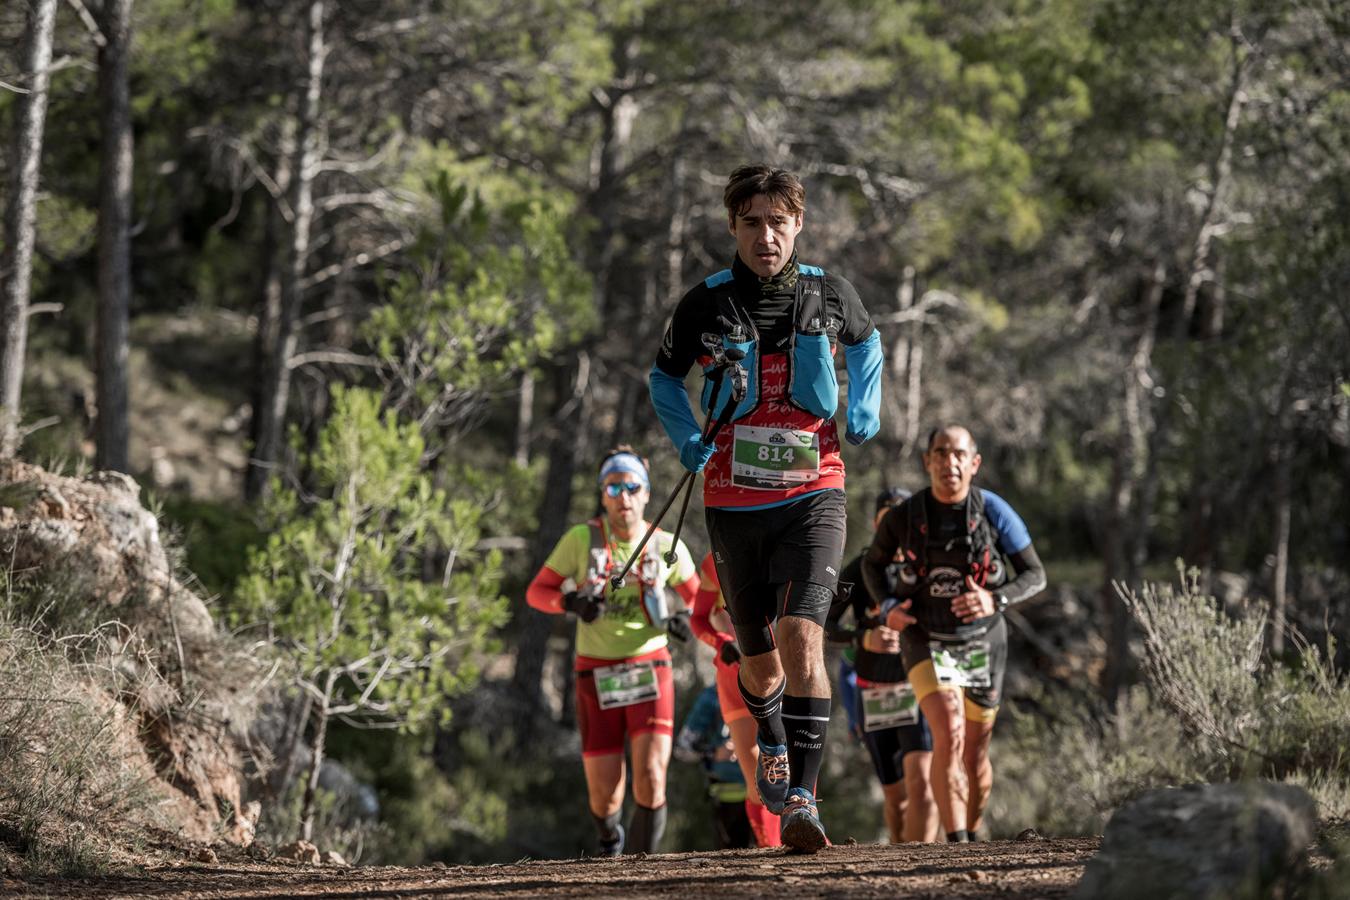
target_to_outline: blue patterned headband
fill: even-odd
[[[640,458],[633,454],[624,452],[616,454],[605,461],[598,476],[598,484],[603,485],[607,477],[614,472],[625,472],[636,476],[644,486],[650,488],[649,479],[645,467]]]

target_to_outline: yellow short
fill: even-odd
[[[998,712],[998,707],[987,708],[973,702],[958,685],[941,683],[937,677],[934,665],[931,659],[925,659],[908,671],[907,676],[913,688],[916,698],[920,703],[928,696],[938,691],[956,692],[962,695],[965,720],[986,723],[994,723]]]

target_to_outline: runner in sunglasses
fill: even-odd
[[[623,588],[613,589],[607,577],[623,565],[648,527],[642,516],[651,494],[647,463],[625,444],[605,455],[597,477],[603,514],[566,532],[528,587],[527,600],[532,607],[548,614],[576,614],[576,705],[590,809],[597,828],[601,855],[619,855],[624,851],[658,853],[666,819],[666,775],[672,749],[674,697],[668,635],[686,642],[692,635],[687,614],[699,587],[695,566],[685,545],[658,529]],[[620,822],[626,782],[625,739],[632,758],[635,810],[626,833]],[[666,586],[674,589],[684,601],[684,608],[673,608]],[[676,557],[673,567],[662,559],[673,543]]]

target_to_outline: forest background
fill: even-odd
[[[566,526],[593,513],[597,454],[623,440],[652,456],[658,501],[681,471],[648,405],[645,377],[671,310],[690,284],[731,262],[720,189],[732,167],[762,160],[799,172],[809,189],[801,258],[852,280],[881,330],[887,361],[880,437],[848,451],[851,553],[867,541],[872,496],[883,484],[922,485],[917,455],[933,423],[967,422],[981,443],[983,484],[1009,498],[1029,524],[1051,580],[1052,614],[1027,613],[1015,631],[1024,666],[995,746],[994,834],[1035,826],[1095,833],[1115,800],[1146,783],[1250,770],[1250,761],[1163,761],[1197,726],[1149,692],[1139,629],[1118,590],[1174,577],[1177,558],[1197,572],[1181,595],[1236,594],[1224,616],[1263,615],[1261,671],[1343,660],[1350,565],[1350,13],[1332,0],[1166,3],[1147,0],[652,2],[645,0],[18,0],[0,9],[0,126],[5,136],[0,407],[9,410],[2,450],[56,470],[121,469],[142,482],[218,617],[258,654],[286,659],[289,681],[268,712],[296,750],[315,744],[342,765],[316,790],[318,833],[371,861],[494,860],[581,853],[590,839],[569,693],[570,623],[529,611],[522,589]],[[835,830],[872,840],[882,825],[873,805],[866,757],[835,728],[825,816]],[[673,764],[671,848],[709,846],[699,773]],[[294,833],[308,780],[303,766],[275,766],[263,833]],[[706,647],[678,648],[681,713],[711,676]],[[1091,761],[1052,804],[1046,765],[1069,754]],[[330,641],[305,639],[335,603],[349,613]],[[1328,815],[1348,808],[1341,780],[1320,797]],[[393,667],[343,668],[375,645]],[[697,526],[687,536],[697,558],[708,544]]]

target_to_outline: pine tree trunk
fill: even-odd
[[[1115,457],[1112,462],[1112,480],[1103,530],[1104,563],[1105,567],[1101,598],[1108,629],[1106,637],[1107,657],[1102,686],[1103,695],[1109,704],[1115,705],[1130,665],[1129,640],[1132,629],[1132,617],[1115,590],[1116,581],[1134,585],[1138,583],[1140,561],[1146,554],[1148,535],[1133,524],[1131,514],[1143,490],[1149,447],[1149,418],[1153,360],[1161,301],[1166,280],[1166,269],[1156,263],[1143,292],[1142,314],[1130,363],[1126,370],[1122,406],[1122,428]]]
[[[1273,554],[1274,560],[1271,589],[1272,604],[1270,634],[1270,651],[1276,659],[1284,653],[1287,616],[1287,595],[1292,511],[1291,456],[1288,452],[1285,435],[1281,435],[1276,455],[1274,511],[1275,515],[1275,528]]]
[[[535,372],[528,370],[521,374],[519,382],[518,410],[514,457],[516,465],[522,468],[527,467],[530,462],[533,431],[535,387]]]
[[[310,747],[311,751],[311,763],[306,783],[301,810],[301,838],[308,841],[312,839],[317,792],[326,743],[326,734],[332,697],[336,678],[336,674],[330,671],[326,680],[323,697],[315,714],[314,732]]]
[[[318,161],[321,125],[319,120],[322,79],[327,50],[324,35],[325,0],[311,0],[306,17],[306,69],[301,84],[301,99],[296,127],[296,157],[292,169],[290,204],[293,216],[286,264],[282,279],[281,305],[273,344],[259,395],[257,438],[249,463],[245,492],[251,497],[262,496],[273,471],[282,457],[285,433],[285,418],[291,387],[290,360],[294,355],[297,342],[296,327],[301,310],[303,285],[309,254],[314,213],[313,183]]]
[[[276,350],[276,339],[282,309],[282,269],[285,262],[278,248],[281,236],[287,232],[287,224],[282,212],[283,197],[271,197],[266,210],[263,240],[259,253],[261,272],[257,305],[257,324],[253,344],[252,383],[250,392],[251,412],[249,428],[250,447],[256,448],[259,444],[264,410],[268,404],[264,387]],[[295,150],[295,116],[287,115],[281,129],[274,181],[280,194],[289,194]],[[244,493],[246,499],[255,500],[265,491],[270,469],[250,464],[245,470]]]
[[[577,359],[578,370],[564,369],[555,373],[561,388],[555,394],[560,400],[567,397],[553,423],[544,493],[539,507],[538,528],[531,556],[531,573],[537,571],[567,527],[573,491],[572,482],[577,469],[579,449],[583,442],[575,430],[575,423],[589,421],[589,403],[587,399],[587,383],[589,379],[589,358],[583,354]],[[544,709],[543,690],[549,639],[557,622],[556,616],[539,614],[521,602],[516,610],[521,624],[516,643],[516,660],[511,689],[521,707],[517,738],[528,742],[534,724]]]
[[[96,439],[96,465],[103,470],[128,471],[128,337],[131,282],[130,236],[132,205],[133,138],[129,96],[129,59],[132,0],[105,0],[101,28],[106,42],[99,50],[99,87],[101,138],[97,335],[96,348],[97,414]]]
[[[637,44],[636,37],[614,41],[615,78],[611,82],[613,93],[597,91],[594,99],[601,112],[602,138],[593,157],[592,186],[588,205],[598,224],[590,251],[590,270],[594,273],[597,314],[602,326],[612,308],[623,163],[639,108],[635,99],[620,86],[631,79]],[[574,364],[556,372],[559,401],[571,394],[554,417],[547,450],[549,462],[544,494],[541,499],[531,573],[537,570],[567,527],[573,496],[573,481],[582,457],[592,451],[593,410],[590,395],[591,344],[579,346]],[[539,615],[521,603],[518,608],[520,626],[512,691],[523,710],[518,737],[528,741],[529,732],[543,709],[543,687],[548,640],[555,623],[554,617]]]
[[[295,768],[295,755],[303,738],[313,708],[313,698],[310,693],[302,691],[298,699],[299,711],[289,712],[291,704],[287,704],[288,714],[280,744],[281,761],[278,768],[269,773],[266,783],[271,802],[276,803],[284,799]]]
[[[24,72],[29,75],[27,91],[15,100],[15,122],[9,206],[5,209],[4,252],[0,260],[0,273],[9,272],[0,306],[0,458],[12,457],[18,451],[22,384],[25,361],[36,204],[47,105],[56,0],[36,0],[31,4],[23,61]]]

